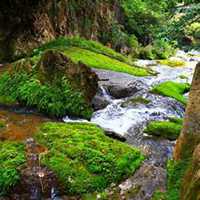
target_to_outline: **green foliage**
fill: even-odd
[[[128,58],[116,52],[112,49],[103,45],[97,41],[87,40],[83,38],[77,36],[75,37],[60,37],[57,39],[45,44],[38,48],[33,50],[32,55],[36,55],[40,54],[46,50],[49,49],[65,50],[66,48],[73,47],[78,47],[84,49],[89,50],[96,53],[108,56],[117,60],[125,62],[128,62]]]
[[[164,138],[166,138],[172,140],[176,140],[178,137],[180,133],[182,128],[182,124],[179,123],[181,122],[175,119],[171,121],[153,121],[149,123],[147,127],[144,131],[144,132],[149,134],[151,135],[158,136]]]
[[[185,32],[186,34],[198,39],[200,39],[200,22],[195,22],[189,25],[185,28]]]
[[[185,97],[182,95],[190,90],[190,85],[186,83],[178,83],[170,81],[166,81],[168,82],[161,83],[155,86],[154,87],[151,91],[153,93],[159,94],[165,96],[173,98],[182,103],[185,105],[187,104]]]
[[[77,116],[81,116],[89,119],[92,113],[92,110],[86,103],[80,92],[74,91],[66,79],[59,80],[60,85],[50,85],[47,83],[41,83],[38,79],[36,74],[29,73],[29,74],[24,71],[15,71],[12,75],[5,73],[0,76],[0,95],[5,95],[26,105],[36,107],[40,111],[44,112],[48,114],[58,116],[62,116],[66,114],[69,114]]]
[[[145,76],[150,75],[150,72],[143,68],[135,67],[111,58],[104,55],[93,52],[88,50],[82,49],[76,47],[72,47],[64,51],[64,55],[65,54],[69,57],[75,62],[77,63],[80,61],[86,65],[93,68],[105,69],[106,70],[111,70],[113,71],[126,73],[137,76]]]
[[[19,171],[18,170],[25,162],[25,156],[24,145],[18,142],[4,141],[5,142],[0,142],[0,196],[6,194],[9,190],[12,187],[19,181],[20,177]]]
[[[121,180],[134,172],[140,165],[144,158],[137,149],[131,147],[126,144],[114,140],[106,136],[102,130],[95,125],[86,123],[46,123],[41,128],[38,134],[35,135],[37,141],[48,148],[48,152],[42,159],[42,163],[46,165],[56,173],[64,188],[67,194],[79,194],[88,193],[96,191],[102,191],[110,184]]]
[[[163,39],[158,39],[160,40],[155,40],[152,45],[150,44],[146,46],[141,48],[140,53],[140,57],[144,59],[165,59],[169,57],[175,53],[175,49],[172,44],[171,44]]]

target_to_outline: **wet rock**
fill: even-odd
[[[106,99],[106,97],[98,95],[97,95],[93,98],[92,103],[92,105],[95,111],[100,110],[106,108],[107,104],[108,106],[110,102]]]
[[[119,185],[118,188],[112,188],[113,192],[109,192],[109,195],[110,194],[108,199],[110,200],[114,199],[119,200],[125,199],[123,200],[150,200],[153,194],[156,189],[160,189],[161,191],[165,191],[165,187],[166,183],[165,184],[166,175],[166,171],[164,168],[153,165],[145,161],[145,162],[138,170],[134,175]]]
[[[39,78],[42,82],[46,82],[48,83],[57,85],[62,78],[64,77],[69,81],[73,88],[79,91],[81,91],[87,101],[87,102],[91,102],[97,91],[98,85],[98,78],[96,74],[89,68],[85,65],[81,63],[76,64],[72,62],[68,57],[57,51],[49,50],[44,53],[36,68],[37,68],[38,72],[40,76]]]
[[[126,85],[124,85],[112,84],[107,86],[108,91],[110,94],[112,96],[117,99],[119,99],[129,97],[133,95],[141,89],[137,86],[136,82],[133,82]]]
[[[132,76],[131,75],[117,72],[109,71],[105,70],[93,69],[98,76],[100,80],[105,80],[99,82],[100,86],[103,86],[108,92],[111,96],[117,99],[125,98],[128,97],[132,96],[138,92],[139,91],[143,90],[147,90],[148,86],[136,77]]]
[[[105,134],[110,137],[121,141],[124,142],[126,141],[126,138],[122,135],[116,133],[110,130],[105,130]]]

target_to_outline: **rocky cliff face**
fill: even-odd
[[[78,34],[87,38],[94,39],[102,38],[106,34],[110,32],[112,27],[112,23],[120,18],[120,9],[116,0],[75,0],[14,0],[10,1],[2,0],[0,4],[0,60],[7,60],[12,59],[13,56],[22,54],[44,42],[48,41],[60,35],[73,35]]]
[[[182,184],[181,195],[181,200],[195,200],[200,198],[200,63],[197,63],[196,69],[193,80],[189,98],[189,102],[187,107],[184,125],[182,132],[178,141],[176,145],[174,156],[176,160],[183,160],[187,163],[188,167],[187,171]]]

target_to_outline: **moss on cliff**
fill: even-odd
[[[106,136],[102,130],[95,125],[84,123],[70,123],[66,124],[60,123],[46,123],[41,128],[38,134],[35,136],[37,141],[41,144],[46,146],[49,150],[47,154],[42,159],[42,163],[46,165],[57,174],[60,181],[64,187],[64,192],[68,194],[79,194],[88,193],[96,191],[101,191],[114,182],[117,182],[131,174],[139,167],[144,158],[138,150],[118,141],[112,139]]]

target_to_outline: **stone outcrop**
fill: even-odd
[[[120,9],[118,5],[118,1],[114,0],[107,1],[103,0],[98,1],[90,0],[48,0],[14,0],[10,1],[2,0],[0,2],[0,63],[4,60],[9,60],[13,58],[13,56],[18,56],[23,54],[43,43],[62,35],[74,35],[78,34],[88,39],[101,39],[105,37],[105,33],[110,33],[112,28],[113,21],[119,21],[118,18],[121,18],[120,13]]]
[[[181,194],[181,200],[196,200],[200,199],[200,63],[197,63],[196,70],[193,78],[192,87],[190,92],[189,101],[187,107],[184,124],[182,132],[177,142],[174,154],[175,160],[181,160],[185,161],[188,167],[182,183]]]

